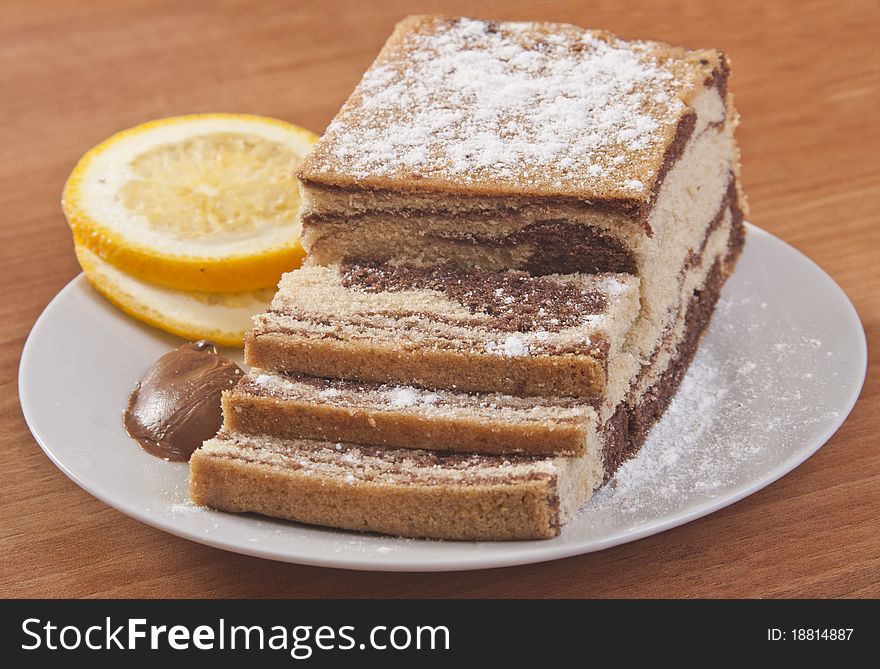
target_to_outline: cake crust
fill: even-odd
[[[364,341],[340,341],[296,335],[291,333],[251,332],[245,337],[245,360],[248,365],[264,369],[295,372],[309,375],[371,383],[391,382],[429,388],[456,389],[472,392],[498,392],[510,395],[579,397],[587,399],[602,399],[606,385],[606,361],[602,355],[579,354],[503,356],[465,351],[436,349],[404,350],[390,342]]]
[[[358,447],[319,442],[285,441],[222,433],[195,452],[190,462],[190,496],[196,504],[231,512],[253,512],[310,524],[403,536],[465,540],[500,540],[549,538],[558,534],[563,519],[560,506],[559,473],[552,460],[522,460],[505,463],[496,459],[470,456],[463,467],[454,456],[441,457],[424,451],[382,451],[383,461],[394,472],[369,470],[376,460]],[[339,463],[366,462],[366,466],[341,468],[325,462],[335,457]],[[474,474],[485,469],[490,471],[487,475]]]
[[[311,187],[441,193],[448,195],[552,197],[636,210],[650,202],[664,176],[694,128],[689,102],[705,86],[726,87],[728,64],[723,52],[713,50],[692,51],[657,42],[624,41],[609,33],[562,24],[497,22],[413,15],[400,22],[370,69],[297,173],[302,183]]]
[[[583,455],[588,447],[597,450],[596,412],[588,403],[559,399],[521,398],[496,394],[472,394],[443,391],[425,391],[410,387],[369,385],[270,373],[259,371],[249,374],[223,396],[224,429],[231,432],[354,443],[400,448],[413,448],[470,453],[545,455]]]

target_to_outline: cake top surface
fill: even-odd
[[[687,117],[692,96],[727,70],[723,54],[717,50],[693,51],[656,42],[622,40],[609,33],[562,24],[498,22],[413,15],[402,21],[298,173],[308,184],[400,190],[419,190],[488,195],[568,196],[581,199],[644,202],[663,173],[666,157]]]

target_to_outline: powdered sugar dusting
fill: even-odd
[[[718,419],[728,390],[719,380],[720,371],[717,363],[702,356],[693,363],[664,419],[653,430],[648,443],[637,457],[623,464],[609,487],[618,503],[630,504],[638,500],[647,485],[653,495],[668,496],[671,500],[682,493],[682,471],[687,476],[691,475],[695,452],[707,431]],[[725,447],[722,452],[709,454],[719,460],[704,459],[700,464],[705,468],[690,484],[705,490],[718,488],[722,484],[720,466],[729,462],[730,453]],[[600,505],[603,494],[598,494],[595,503]]]
[[[841,417],[837,410],[828,408],[823,399],[838,380],[835,361],[842,353],[828,348],[821,339],[786,329],[786,311],[773,311],[774,304],[744,296],[735,298],[725,297],[719,302],[713,324],[672,403],[637,456],[623,464],[609,484],[597,492],[580,516],[597,530],[611,523],[627,523],[633,528],[702,501],[711,500],[771,469],[784,453],[796,450],[804,435]],[[776,332],[776,339],[768,342],[766,332]],[[812,330],[822,330],[817,323]]]
[[[508,357],[529,355],[530,347],[527,341],[516,335],[509,335],[501,342],[489,341],[486,345],[487,351],[491,353]]]
[[[283,384],[284,382],[282,378],[277,376],[278,375],[263,373],[259,373],[250,375],[250,380],[257,385],[267,387],[272,387],[277,384]]]
[[[386,393],[389,405],[396,409],[409,407],[418,404],[421,392],[411,387],[396,387]]]
[[[646,194],[662,161],[662,155],[685,108],[679,97],[694,78],[682,54],[654,42],[625,42],[610,35],[562,25],[437,19],[419,24],[369,69],[349,103],[330,125],[309,167],[320,172],[340,172],[357,179],[373,177],[440,178],[476,183],[488,179],[521,190],[546,188],[639,198]]]
[[[639,284],[639,279],[629,275],[613,274],[609,273],[601,276],[600,281],[600,288],[605,294],[609,302],[613,303],[625,294],[631,295],[637,293]]]

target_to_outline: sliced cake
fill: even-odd
[[[655,42],[621,40],[608,33],[549,23],[512,23],[417,16],[402,21],[298,173],[302,196],[303,243],[313,264],[328,264],[352,259],[431,264],[446,262],[487,269],[521,269],[532,274],[626,272],[643,278],[640,353],[647,354],[676,313],[678,269],[703,245],[710,225],[733,203],[741,211],[745,203],[738,190],[739,154],[732,134],[739,120],[727,89],[729,62],[719,50],[689,50]]]
[[[657,42],[623,41],[608,33],[549,23],[511,23],[419,16],[402,21],[299,172],[306,267],[284,276],[269,311],[257,317],[245,347],[245,361],[256,369],[224,396],[225,430],[193,455],[191,489],[195,502],[230,511],[252,511],[308,523],[410,536],[458,539],[527,539],[551,536],[639,448],[672,399],[688,367],[743,245],[745,200],[739,187],[739,154],[733,135],[738,119],[727,85],[729,62],[719,50],[686,50]]]
[[[713,233],[712,253],[706,251],[689,276],[704,276],[685,301],[676,325],[638,372],[624,397],[607,417],[594,416],[586,403],[548,398],[513,398],[347,382],[254,371],[224,398],[225,431],[196,452],[191,461],[191,494],[195,502],[225,511],[249,511],[313,524],[406,536],[472,540],[531,539],[555,536],[569,517],[589,499],[593,490],[611,478],[622,462],[637,451],[672,398],[710,320],[724,281],[732,270],[742,245],[741,222]],[[468,455],[454,450],[510,449],[533,455],[545,449],[582,446],[577,456],[499,455]]]
[[[479,540],[535,539],[553,537],[602,480],[601,469],[595,457],[563,458],[445,454],[422,450],[394,449],[305,440],[285,440],[272,437],[221,433],[195,452],[190,461],[190,495],[195,503],[232,512],[254,512],[301,522],[353,530],[380,532],[394,535],[446,539]]]
[[[521,271],[493,272],[478,269],[462,270],[447,265],[426,267],[346,263],[340,266],[313,266],[288,273],[282,279],[270,311],[255,318],[255,327],[245,340],[245,361],[253,367],[356,381],[530,396],[569,396],[602,401],[608,396],[623,397],[632,363],[621,348],[639,309],[638,280],[628,275],[554,275],[533,277]]]
[[[553,424],[572,424],[558,440],[548,425],[538,425],[524,418],[531,400],[509,400],[485,416],[486,407],[464,408],[474,400],[450,401],[451,392],[385,387],[254,372],[223,400],[227,430],[205,444],[191,458],[190,492],[195,503],[226,511],[253,512],[318,525],[404,536],[475,540],[532,539],[554,537],[574,512],[589,500],[593,490],[609,479],[624,460],[640,449],[651,427],[669,403],[708,324],[725,276],[731,271],[739,246],[731,246],[731,254],[713,263],[705,282],[693,293],[685,310],[683,336],[666,342],[658,350],[669,351],[668,362],[661,363],[659,354],[646,365],[635,383],[607,420],[597,419],[596,431],[590,430],[589,411],[553,414]],[[449,452],[455,448],[489,444],[503,448],[529,448],[527,434],[538,443],[562,445],[584,444],[579,456],[479,455]],[[394,448],[398,441],[413,436],[412,446],[423,444],[440,450]],[[334,441],[343,435],[365,442],[384,442],[373,447]],[[442,400],[449,405],[442,414],[431,409]],[[646,384],[638,401],[634,399],[641,383]],[[581,442],[579,425],[584,426],[587,439]]]
[[[477,453],[545,455],[580,455],[597,450],[597,415],[592,406],[583,401],[567,398],[518,397],[496,393],[471,393],[442,390],[425,390],[409,386],[359,383],[253,370],[223,396],[224,429],[233,432],[405,448]]]
[[[732,270],[742,239],[729,221],[714,231],[703,255],[683,274],[687,293],[674,326],[658,344],[653,355],[636,368],[627,386],[627,398],[599,404],[598,414],[589,402],[575,398],[553,397],[523,397],[494,393],[471,393],[458,390],[428,390],[406,385],[364,383],[312,377],[294,373],[253,370],[223,397],[225,429],[236,432],[412,448],[427,448],[448,451],[510,454],[579,455],[615,415],[623,415],[630,434],[622,452],[603,455],[610,476],[622,456],[636,451],[673,395],[697,347],[698,340],[707,325],[724,280]]]

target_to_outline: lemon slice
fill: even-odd
[[[298,266],[304,254],[299,242],[298,191],[293,171],[318,138],[314,134],[288,123],[263,117],[234,114],[204,114],[170,118],[146,123],[116,134],[86,153],[76,166],[64,187],[62,205],[77,242],[123,271],[148,282],[180,290],[216,292],[238,292],[276,285],[282,273]]]
[[[212,293],[179,291],[149,283],[129,275],[110,264],[81,244],[75,244],[75,253],[85,275],[94,288],[114,305],[131,316],[155,327],[191,340],[209,339],[222,346],[242,346],[244,334],[252,327],[252,316],[267,310],[275,292],[274,288],[236,293]]]

